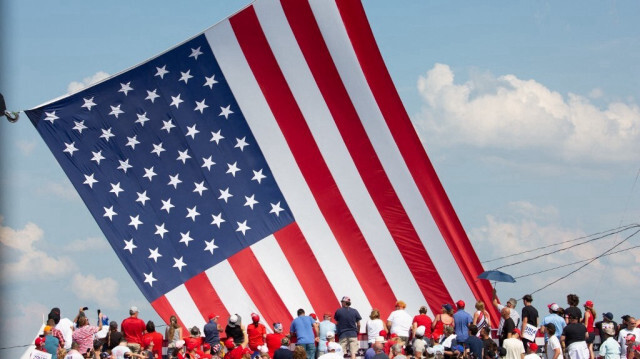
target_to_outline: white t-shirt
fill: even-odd
[[[62,334],[65,341],[65,343],[64,348],[68,350],[69,349],[71,348],[72,340],[73,329],[72,328],[74,325],[72,321],[70,319],[66,318],[61,318],[55,328],[61,331]]]
[[[525,353],[524,345],[519,339],[515,338],[509,338],[504,340],[503,346],[506,350],[506,354],[505,359],[521,359],[521,354]]]
[[[563,355],[562,354],[562,350],[560,342],[557,336],[555,335],[554,335],[549,337],[547,344],[546,343],[545,355],[547,359],[553,359],[553,358],[555,354],[555,349],[561,349],[560,354],[557,358],[562,359]]]
[[[84,359],[84,357],[76,350],[72,350],[67,353],[67,355],[63,358],[68,359]]]
[[[636,337],[636,341],[637,343],[640,339],[640,329],[638,328],[634,328],[633,330],[625,329],[620,330],[618,338],[618,341],[620,345],[621,349],[621,358],[626,358],[627,347],[626,343],[626,339],[625,339],[628,334],[634,334]]]
[[[374,342],[376,337],[379,336],[380,331],[384,330],[384,324],[382,320],[378,318],[378,319],[369,320],[366,325],[368,340],[369,344]]]
[[[524,356],[524,359],[540,359],[540,357],[535,353],[530,353],[532,354],[528,354]]]
[[[112,349],[112,355],[117,359],[124,359],[124,354],[128,352],[130,353],[131,351],[127,346],[123,346],[119,345]]]
[[[396,334],[401,337],[409,337],[409,331],[411,328],[413,319],[406,310],[396,310],[391,313],[387,321],[393,323],[391,324],[390,333],[392,334]]]

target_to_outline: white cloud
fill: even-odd
[[[585,97],[570,93],[566,96],[551,90],[534,80],[522,80],[513,75],[495,77],[490,75],[474,76],[468,82],[461,84],[454,83],[454,73],[448,65],[438,64],[418,79],[418,89],[424,101],[422,110],[413,121],[429,145],[435,143],[443,146],[470,145],[480,148],[510,150],[536,150],[548,156],[566,161],[601,162],[635,161],[640,155],[640,106],[611,101],[605,109],[598,108]],[[597,91],[591,94],[598,95]]]
[[[92,275],[85,276],[81,274],[76,274],[73,278],[71,285],[72,292],[80,299],[93,301],[101,307],[108,308],[118,308],[120,304],[118,297],[118,290],[119,286],[117,281],[110,277],[99,279]]]
[[[2,317],[0,317],[0,329],[4,333],[12,333],[12,335],[0,337],[0,345],[5,346],[10,346],[31,344],[37,335],[43,321],[43,317],[49,313],[50,309],[41,303],[33,302],[26,303],[18,302],[9,302],[3,299],[1,305],[5,308],[12,308],[9,310],[5,310]],[[3,350],[3,357],[19,357],[26,348],[19,348],[11,352],[11,349]],[[16,338],[29,338],[22,342],[10,341]]]
[[[23,229],[17,230],[7,226],[0,226],[0,243],[18,252],[18,256],[10,255],[7,250],[2,251],[5,257],[1,266],[3,280],[7,282],[26,280],[37,278],[58,278],[66,275],[76,269],[74,262],[70,259],[66,257],[54,257],[43,251],[36,248],[35,244],[43,238],[44,234],[43,230],[33,223],[27,223]],[[0,217],[0,224],[2,223],[2,217]],[[17,256],[16,260],[11,261],[8,259],[15,259]]]
[[[69,83],[67,90],[68,94],[74,93],[83,89],[108,77],[109,77],[109,74],[103,71],[99,71],[93,75],[85,78],[81,82],[75,81]]]
[[[68,243],[63,249],[64,251],[69,252],[76,252],[91,251],[108,249],[110,248],[105,238],[92,237],[82,240],[75,240]]]
[[[45,183],[43,186],[39,187],[37,191],[42,194],[48,195],[52,195],[61,199],[72,201],[80,201],[81,199],[79,195],[75,189],[69,181],[55,182],[50,181]]]

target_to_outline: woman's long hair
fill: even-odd
[[[177,321],[177,317],[172,315],[170,318],[169,328],[168,333],[168,338],[165,338],[170,342],[173,340],[175,332],[175,330],[179,328],[179,325]]]

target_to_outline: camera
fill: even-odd
[[[81,310],[86,311],[90,308],[86,307],[82,307],[84,308]]]

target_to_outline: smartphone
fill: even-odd
[[[86,311],[90,308],[87,307],[83,307],[83,311]]]

